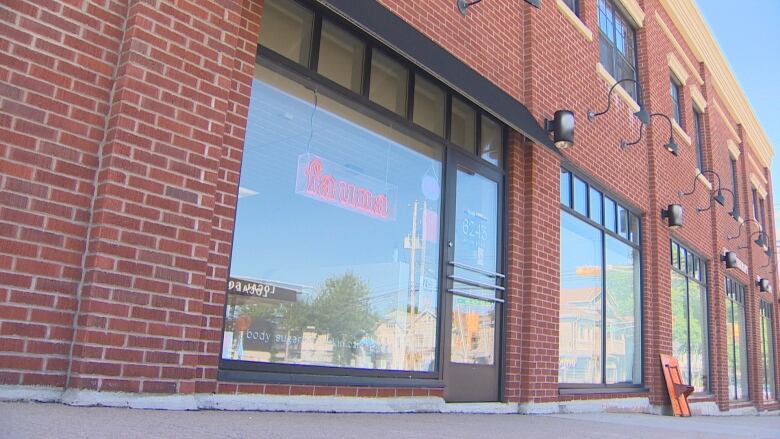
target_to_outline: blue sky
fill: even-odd
[[[749,100],[757,116],[774,147],[776,156],[772,164],[773,188],[775,208],[776,228],[780,223],[780,201],[777,197],[780,192],[780,159],[777,155],[780,147],[780,82],[778,78],[780,68],[780,0],[745,0],[738,2],[731,0],[696,0],[703,15]]]

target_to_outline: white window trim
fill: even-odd
[[[706,100],[696,85],[693,84],[689,86],[689,89],[692,101],[697,111],[701,114],[706,113],[707,104]]]
[[[634,113],[640,110],[640,106],[622,86],[622,84],[618,84],[614,90],[617,94]],[[600,62],[596,64],[596,72],[607,84],[608,89],[617,83],[617,82]]]
[[[668,65],[673,74],[676,78],[681,88],[685,86],[689,77],[688,73],[684,66],[680,62],[674,54],[670,52],[667,56]]]
[[[741,152],[739,148],[735,142],[731,139],[729,139],[731,138],[727,139],[727,147],[729,151],[729,153],[732,159],[737,160],[738,160],[741,154]]]
[[[619,6],[625,14],[626,16],[635,28],[636,29],[643,27],[645,16],[644,12],[637,1],[638,0],[613,0],[615,4]]]
[[[563,0],[556,0],[557,9],[561,12],[565,19],[571,23],[588,42],[593,42],[593,33],[577,15],[569,7]]]

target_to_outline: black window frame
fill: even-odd
[[[578,0],[562,0],[565,5],[578,17],[580,17],[580,1]]]
[[[691,282],[704,287],[704,293],[706,320],[707,350],[707,390],[703,392],[694,391],[697,394],[707,395],[712,393],[712,384],[711,361],[712,343],[709,335],[710,323],[711,322],[709,308],[709,286],[707,280],[707,276],[709,272],[708,265],[708,261],[694,252],[687,246],[675,239],[670,239],[670,264],[673,271],[685,277],[686,281],[686,313],[688,324],[687,339],[688,337],[688,362],[689,368],[688,372],[687,383],[691,383],[692,374],[690,366],[691,345],[690,332],[691,334],[690,319],[690,287]],[[693,268],[689,266],[689,260],[693,261]],[[697,274],[696,267],[698,267],[698,276]]]
[[[602,45],[605,44],[610,48],[611,53],[612,65],[603,65],[600,54],[599,61],[606,70],[616,81],[620,81],[624,79],[633,79],[635,83],[624,82],[620,84],[638,104],[642,104],[639,91],[641,88],[639,84],[639,63],[638,48],[635,28],[632,21],[628,17],[619,4],[612,0],[597,0],[597,25],[599,29],[599,50],[602,51]],[[633,59],[629,59],[621,53],[615,45],[617,38],[617,28],[614,24],[619,18],[625,29],[630,30],[633,56]],[[613,25],[611,31],[611,37],[604,32],[598,20],[598,16],[601,12],[600,3],[601,1],[611,9],[612,13],[611,17]],[[619,60],[625,61],[632,69],[633,75],[629,78],[624,78],[617,74],[620,71],[617,64]]]
[[[738,179],[737,159],[730,157],[730,166],[732,181],[732,189],[734,201],[734,216],[738,218],[740,214],[739,203]]]
[[[702,170],[706,169],[704,162],[703,130],[702,123],[702,113],[700,112],[695,107],[692,109],[693,113],[693,123],[695,140],[696,156],[696,160],[698,169]]]
[[[670,90],[672,105],[672,110],[671,114],[672,118],[683,130],[685,126],[683,118],[682,85],[673,74],[670,77]]]
[[[557,383],[560,395],[587,393],[610,393],[625,392],[629,393],[646,391],[644,376],[646,361],[643,349],[644,343],[644,308],[643,304],[644,290],[644,262],[642,252],[642,217],[636,213],[636,209],[630,207],[599,185],[592,183],[593,180],[579,172],[572,170],[570,166],[563,165],[560,169],[560,181],[564,180],[564,175],[568,173],[569,193],[568,205],[559,197],[561,210],[597,229],[601,232],[602,267],[606,267],[606,259],[607,237],[611,237],[637,250],[639,255],[639,290],[640,318],[638,322],[640,329],[638,344],[635,348],[640,352],[640,368],[638,372],[641,379],[640,384],[626,383],[618,383],[606,384],[606,351],[607,347],[606,314],[606,300],[602,300],[601,356],[601,383]],[[587,199],[586,208],[588,214],[584,214],[574,209],[574,184],[576,178],[586,184],[585,194]],[[591,189],[598,191],[601,195],[601,222],[596,222],[590,217]],[[610,230],[606,225],[607,217],[607,199],[615,203],[614,215],[615,231]],[[620,216],[621,206],[627,213],[628,238],[620,235]],[[636,241],[634,241],[631,229],[632,218],[636,218],[638,224]],[[602,294],[606,294],[606,270],[601,270],[601,282]]]
[[[313,12],[314,16],[309,57],[305,65],[290,59],[257,42],[255,64],[284,75],[305,86],[344,104],[348,104],[365,111],[372,117],[404,133],[425,142],[441,145],[442,165],[446,166],[447,149],[454,148],[461,152],[465,151],[462,147],[450,141],[451,103],[454,95],[475,111],[476,131],[475,135],[476,149],[468,156],[482,164],[498,171],[505,179],[505,166],[507,159],[508,128],[506,124],[468,98],[455,91],[372,36],[357,29],[349,21],[317,3],[307,0],[292,0],[297,4]],[[397,371],[393,370],[262,362],[223,359],[221,341],[218,368],[218,381],[279,383],[290,385],[367,385],[381,387],[424,387],[439,388],[444,387],[442,368],[441,321],[437,321],[435,371]],[[343,31],[364,42],[363,63],[360,93],[345,87],[317,72],[322,26],[324,19],[329,21]],[[406,111],[402,116],[369,99],[371,64],[371,59],[374,49],[408,69]],[[413,122],[415,76],[423,76],[428,81],[441,88],[445,92],[444,125],[444,136],[440,136]],[[499,126],[501,137],[501,153],[498,166],[480,156],[481,135],[481,121],[483,116]],[[443,304],[440,300],[437,318],[441,320]],[[227,312],[227,299],[222,314]],[[222,333],[227,319],[223,318]],[[502,229],[508,226],[503,219]],[[228,260],[228,274],[232,262]],[[501,196],[506,198],[506,190]],[[504,350],[502,341],[501,356]]]
[[[758,197],[759,198],[757,189],[754,187],[751,192],[752,192],[752,198],[753,210],[752,208],[753,219],[759,222],[760,222]]]

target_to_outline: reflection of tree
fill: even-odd
[[[370,290],[365,283],[350,271],[341,276],[326,279],[317,296],[311,305],[310,319],[319,334],[328,334],[333,340],[333,363],[342,365],[349,364],[353,355],[352,348],[363,338],[374,331],[378,318],[373,312],[369,303]]]

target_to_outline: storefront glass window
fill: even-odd
[[[252,362],[410,371],[435,371],[438,304],[439,232],[441,205],[441,149],[424,144],[354,110],[259,66],[253,85],[242,166],[229,280],[222,359]]]
[[[606,236],[606,292],[605,297],[606,319],[606,384],[626,383],[641,384],[641,375],[634,373],[641,370],[640,329],[641,316],[640,275],[640,257],[638,249],[628,245],[613,237]]]
[[[745,400],[749,399],[747,361],[747,346],[745,320],[745,309],[744,305],[745,295],[745,287],[730,278],[726,278],[726,285],[727,299],[726,303],[727,349],[729,385],[729,397],[733,400]]]
[[[681,373],[685,382],[693,386],[696,392],[709,392],[708,323],[706,284],[706,276],[700,267],[704,267],[704,262],[694,254],[673,241],[671,245],[672,253],[672,268],[671,272],[672,286],[671,290],[672,308],[672,330],[673,356],[679,361]],[[676,265],[680,260],[681,254],[683,264],[681,268]]]
[[[308,65],[311,47],[313,23],[314,17],[313,12],[301,6],[294,2],[281,0],[266,0],[263,7],[263,24],[259,40],[260,44],[302,65]]]
[[[775,361],[775,356],[773,326],[773,309],[772,304],[762,301],[760,306],[761,322],[761,348],[763,373],[764,379],[763,386],[763,400],[768,401],[775,400],[777,395],[776,390]]]
[[[598,229],[589,225],[566,212],[561,212],[561,283],[559,345],[559,382],[568,383],[600,383],[602,374],[602,302],[602,237]]]
[[[641,263],[640,248],[628,238],[629,217],[636,218],[636,242],[640,242],[638,217],[632,215],[628,209],[605,196],[602,192],[566,170],[562,170],[561,252],[560,261],[561,278],[559,348],[559,384],[576,384],[612,385],[617,384],[642,384],[641,329]],[[615,234],[618,215],[625,219],[622,234]],[[573,201],[569,202],[568,181],[573,181]]]

